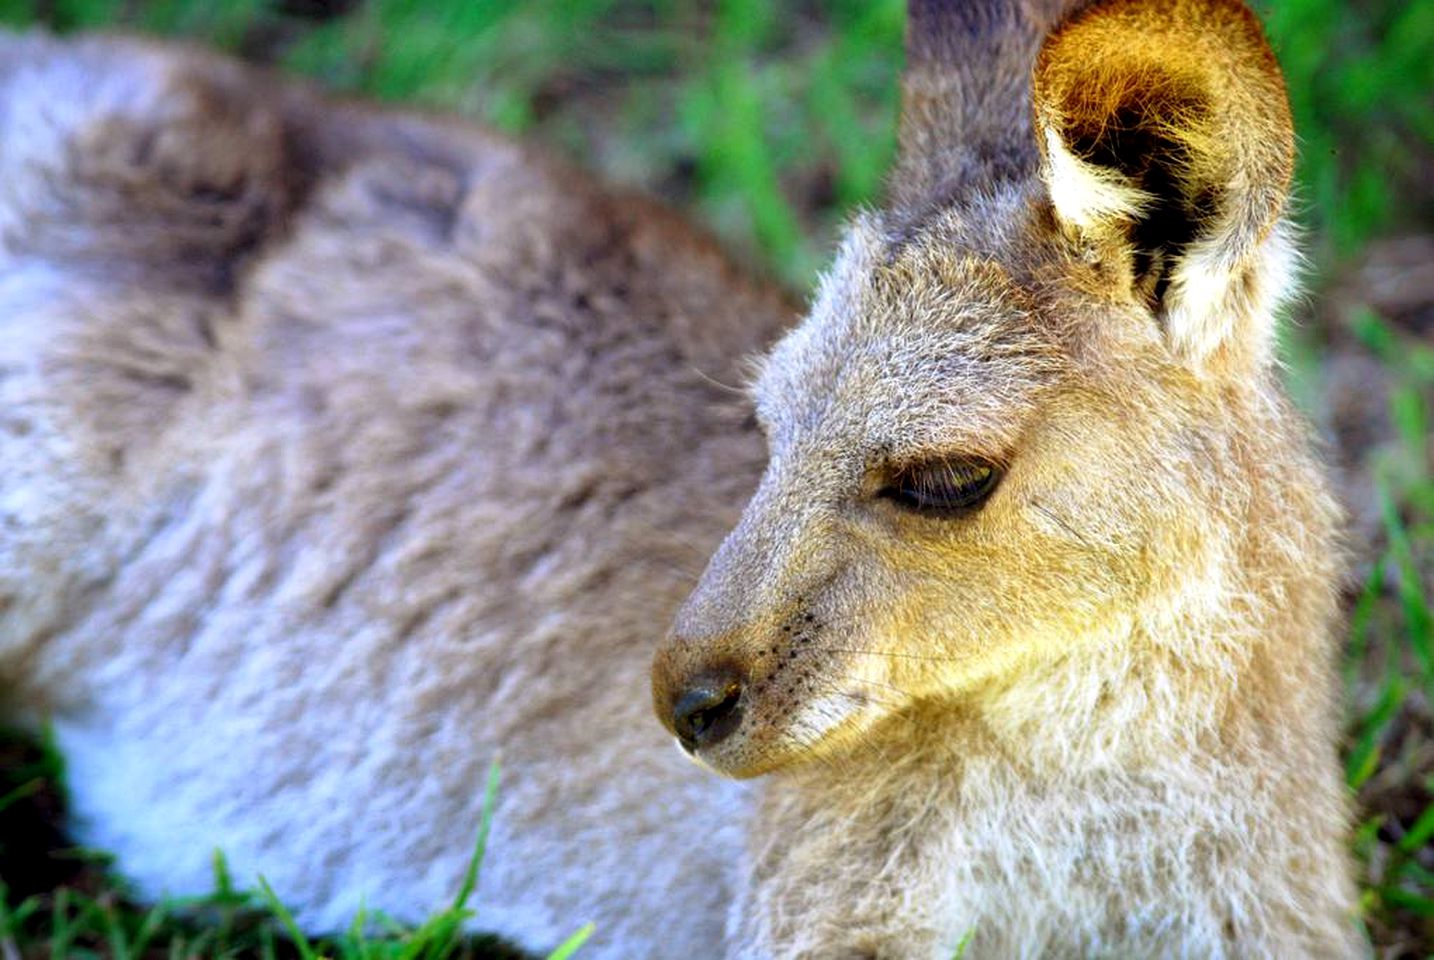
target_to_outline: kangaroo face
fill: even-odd
[[[1139,619],[1173,618],[1219,591],[1225,529],[1243,512],[1241,425],[1230,423],[1221,397],[1260,381],[1268,365],[1269,307],[1286,274],[1285,244],[1276,225],[1289,172],[1289,151],[1269,150],[1257,133],[1289,139],[1283,96],[1255,22],[1238,4],[1127,2],[1097,4],[1053,33],[1037,61],[1029,173],[955,194],[962,171],[942,173],[943,156],[907,126],[932,123],[932,108],[907,74],[896,210],[858,218],[806,321],[773,349],[754,383],[754,398],[771,450],[768,469],[743,518],[717,553],[654,662],[656,711],[688,750],[723,773],[745,777],[839,751],[891,714],[924,702],[953,700],[1076,646],[1119,642]],[[1221,70],[1249,76],[1232,87]],[[929,81],[931,64],[908,68]]]
[[[1042,292],[1039,277],[1060,268],[1058,238],[1049,237],[1049,263],[1010,265],[962,241],[962,217],[953,214],[919,238],[890,241],[875,220],[858,224],[808,321],[774,348],[754,384],[755,401],[770,447],[770,465],[741,522],[714,558],[658,659],[659,685],[669,676],[707,702],[695,723],[737,727],[725,738],[702,726],[678,731],[710,766],[744,776],[834,750],[884,716],[918,701],[960,692],[1056,645],[1114,629],[1142,591],[1141,561],[1163,522],[1169,539],[1187,496],[1154,446],[1179,447],[1148,414],[1163,405],[1133,397],[1109,363],[1113,355],[1158,367],[1163,347],[1153,331],[1143,337],[1140,311],[1130,308],[1125,338],[1109,335],[1100,362],[1089,365],[1069,347],[1070,326],[1087,313],[1111,320],[1111,304],[1091,303],[1070,285]],[[1011,216],[1039,219],[1038,209],[1013,196]],[[1124,417],[1112,417],[1113,404],[1128,406]]]

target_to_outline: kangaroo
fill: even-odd
[[[1357,953],[1331,692],[1337,514],[1272,367],[1273,312],[1290,289],[1294,246],[1285,219],[1292,137],[1280,76],[1254,18],[1234,0],[1103,0],[1066,13],[1055,0],[912,1],[898,158],[885,210],[857,216],[808,316],[767,355],[753,389],[770,456],[743,400],[719,387],[786,328],[795,308],[672,215],[521,146],[453,122],[337,101],[209,54],[125,40],[0,39],[0,682],[11,713],[50,718],[67,761],[78,839],[111,851],[141,896],[207,892],[216,847],[241,883],[263,873],[311,931],[345,926],[360,904],[412,921],[453,895],[466,865],[489,762],[502,751],[502,786],[477,898],[480,926],[540,951],[591,919],[590,958],[947,958],[965,941],[967,956],[1345,956]],[[648,664],[657,714],[693,757],[737,783],[679,761],[648,713]],[[717,550],[693,594],[686,569]]]
[[[309,931],[344,929],[361,906],[413,922],[452,902],[474,846],[489,764],[502,753],[497,808],[476,898],[477,926],[544,953],[591,920],[585,958],[702,957],[720,949],[740,820],[693,829],[691,815],[718,800],[740,810],[749,791],[680,762],[649,711],[648,670],[654,645],[757,482],[764,456],[746,401],[721,387],[796,314],[786,295],[736,269],[706,237],[650,201],[609,189],[534,151],[449,121],[334,101],[211,54],[121,39],[0,36],[0,675],[7,712],[31,723],[49,717],[67,765],[76,839],[109,852],[141,898],[212,892],[212,852],[221,850],[238,885],[263,875]]]
[[[734,957],[897,958],[980,957],[1341,957],[1358,955],[1334,694],[1338,516],[1302,422],[1278,383],[1274,345],[1277,306],[1292,291],[1296,252],[1286,215],[1294,145],[1283,80],[1257,19],[1237,0],[1099,0],[1063,13],[1056,4],[912,0],[897,159],[885,208],[855,218],[806,318],[761,361],[751,388],[771,456],[757,492],[711,562],[653,661],[656,714],[698,762],[733,779],[768,774],[749,829],[728,934]]]

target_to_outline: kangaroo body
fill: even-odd
[[[239,884],[263,874],[311,930],[343,929],[361,905],[415,922],[452,900],[472,851],[489,764],[501,758],[499,803],[476,902],[481,926],[543,951],[592,920],[594,957],[703,956],[720,941],[740,820],[696,838],[683,811],[745,801],[678,757],[649,712],[646,675],[653,643],[755,481],[763,454],[743,402],[718,386],[791,315],[783,297],[737,273],[707,240],[646,201],[608,191],[509,143],[455,125],[326,101],[213,57],[131,42],[20,37],[0,43],[0,524],[0,662],[10,707],[52,720],[67,764],[77,839],[116,854],[118,869],[147,897],[212,891],[212,851],[222,850]],[[673,895],[694,903],[684,923],[669,922]]]
[[[499,139],[439,121],[334,102],[213,57],[120,40],[5,39],[0,58],[0,680],[24,717],[51,717],[66,756],[80,840],[107,849],[144,895],[205,893],[218,847],[241,883],[262,873],[310,929],[342,927],[361,904],[410,921],[447,902],[467,865],[489,763],[501,754],[502,780],[476,923],[540,951],[593,920],[592,958],[914,958],[1110,956],[1355,956],[1334,701],[1335,509],[1272,365],[1273,309],[1291,285],[1286,203],[1292,143],[1281,80],[1254,18],[1234,0],[1120,0],[1083,4],[912,1],[899,157],[885,208],[857,217],[807,317],[766,355],[748,403],[719,386],[784,330],[793,308],[667,214]],[[681,760],[651,715],[645,679],[654,644],[675,619],[650,668],[657,715],[702,764],[756,785],[718,779]]]

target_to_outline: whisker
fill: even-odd
[[[837,684],[839,680],[848,678],[832,678],[816,674],[808,678],[817,683],[824,692],[836,695],[850,701],[858,706],[865,702],[872,702],[895,709],[902,705],[892,701],[885,700],[864,691],[854,691],[843,688]]]
[[[840,687],[837,682],[823,680],[824,686],[828,691],[844,698],[859,706],[865,703],[874,703],[894,710],[901,708],[904,704],[895,700],[865,691],[856,692]]]
[[[1033,500],[1029,502],[1033,508],[1055,524],[1084,546],[1090,547],[1090,543],[1073,527],[1066,520],[1042,503]]]
[[[696,555],[704,566],[720,544],[722,538],[730,528],[728,524],[712,530],[712,535],[695,538],[689,532],[685,532],[669,524],[665,526],[656,522],[649,516],[642,515],[632,518],[632,531],[652,538],[652,544],[664,549],[674,547],[679,547]]]
[[[665,563],[651,560],[641,562],[641,567],[646,571],[695,580],[700,577],[701,571],[676,563]]]
[[[863,678],[853,675],[842,675],[842,680],[879,686],[897,693],[906,698],[913,699],[913,695],[907,691],[897,686],[880,681]]]
[[[945,657],[919,654],[851,648],[820,647],[815,650],[822,652],[826,652],[885,657],[899,659],[910,659],[941,663],[954,663],[963,662],[965,658],[955,657]]]
[[[736,395],[744,397],[748,395],[746,390],[723,382],[707,374],[695,366],[691,366],[691,370],[695,373],[702,379],[712,385]]]

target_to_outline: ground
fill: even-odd
[[[0,23],[60,30],[119,28],[200,40],[348,92],[449,110],[550,145],[617,180],[640,185],[711,225],[741,258],[798,289],[809,288],[846,210],[875,198],[892,152],[903,17],[901,0],[141,0],[0,0]],[[1278,0],[1258,4],[1286,73],[1301,141],[1299,192],[1311,256],[1307,296],[1292,312],[1282,344],[1292,390],[1320,427],[1351,516],[1353,568],[1348,585],[1346,769],[1360,811],[1354,842],[1362,865],[1363,921],[1380,958],[1434,955],[1434,543],[1434,184],[1429,177],[1434,118],[1434,4],[1378,0]],[[0,960],[52,956],[506,956],[493,943],[450,941],[451,910],[423,929],[312,946],[286,938],[281,907],[225,888],[203,903],[140,911],[104,871],[102,853],[68,848],[63,837],[62,768],[42,742],[13,732],[0,735]]]

